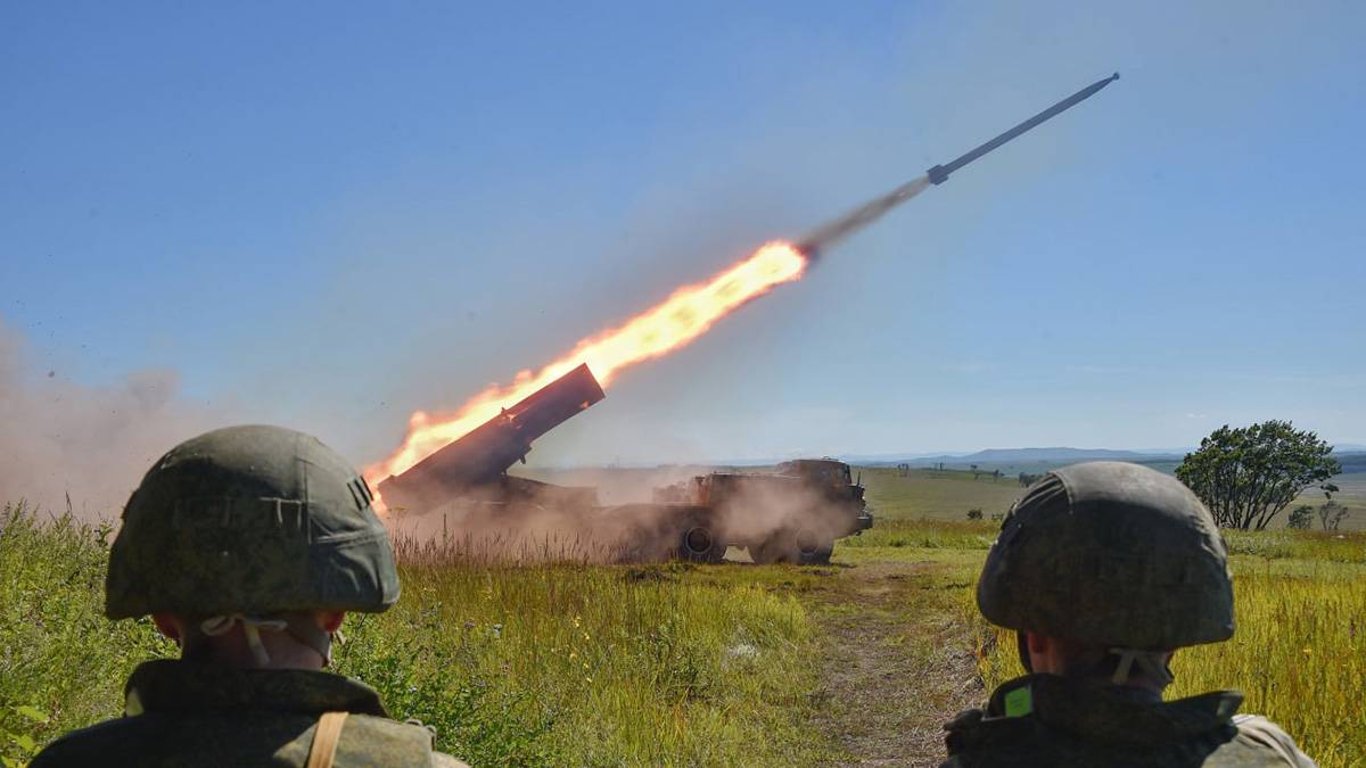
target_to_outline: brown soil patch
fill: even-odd
[[[975,671],[970,630],[961,615],[962,584],[948,566],[931,562],[883,562],[858,565],[824,581],[807,593],[813,614],[823,631],[822,686],[816,694],[814,726],[842,751],[836,766],[937,766],[945,758],[942,725],[963,709],[978,705],[985,696]]]

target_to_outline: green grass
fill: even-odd
[[[1322,768],[1343,768],[1366,765],[1366,710],[1361,699],[1366,689],[1366,534],[1352,533],[1339,540],[1329,535],[1279,531],[1260,533],[1235,532],[1228,541],[1233,551],[1257,553],[1234,555],[1231,565],[1234,576],[1237,630],[1231,641],[1180,650],[1172,661],[1177,680],[1166,693],[1171,698],[1228,688],[1242,690],[1247,697],[1241,711],[1266,715],[1286,729]],[[969,595],[964,595],[964,615],[980,627],[979,668],[985,684],[992,687],[1023,672],[1016,656],[1014,634],[989,627],[979,618]]]
[[[836,549],[843,552],[884,549],[901,549],[905,548],[939,550],[946,549],[969,550],[987,550],[996,537],[1000,524],[995,522],[893,519],[879,522],[871,529],[864,531],[860,535],[841,539]]]
[[[859,468],[866,491],[866,497],[880,524],[882,520],[925,519],[963,521],[971,509],[980,509],[987,520],[996,514],[1004,514],[1024,490],[1015,476],[1004,476],[998,479],[984,472],[975,479],[973,473],[968,471],[913,469],[904,476],[895,468]]]
[[[337,671],[354,675],[379,689],[395,718],[419,718],[438,730],[437,746],[479,765],[780,765],[821,763],[825,744],[804,732],[815,671],[813,629],[799,600],[731,576],[727,567],[675,566],[635,568],[567,564],[521,567],[459,564],[430,551],[403,564],[404,595],[397,606],[383,615],[349,617],[344,629],[350,639],[336,650]],[[24,510],[8,506],[0,517],[0,657],[0,758],[20,766],[35,748],[68,730],[121,714],[123,682],[138,661],[176,653],[145,621],[110,623],[101,616],[107,533],[63,520],[42,526]]]
[[[947,470],[913,469],[904,475],[894,467],[857,468],[866,487],[866,497],[879,522],[889,520],[931,520],[964,521],[971,509],[980,509],[985,520],[1005,513],[1024,491],[1014,474],[995,479],[989,473],[979,473],[975,480],[974,473],[964,470]],[[1343,532],[1366,530],[1366,471],[1333,477],[1341,489],[1333,498],[1348,507],[1351,513],[1340,525]],[[1308,489],[1288,508],[1272,521],[1271,527],[1278,530],[1285,525],[1290,509],[1299,504],[1319,505],[1325,500],[1321,491]],[[1320,524],[1316,517],[1312,522],[1316,529]]]
[[[448,562],[404,567],[405,598],[389,613],[352,624],[353,643],[339,658],[339,669],[379,686],[401,713],[435,725],[446,749],[479,765],[774,765],[813,757],[801,732],[805,692],[815,684],[808,671],[811,627],[801,604],[751,584],[714,583],[706,575],[711,568],[682,565],[639,568],[563,564],[534,567],[464,566]]]
[[[438,729],[438,747],[481,765],[820,765],[910,754],[931,763],[938,752],[938,724],[986,695],[971,684],[975,675],[989,686],[1019,672],[1011,640],[983,624],[973,602],[975,579],[999,524],[989,521],[889,519],[884,515],[874,529],[841,541],[830,567],[723,565],[608,566],[561,563],[520,566],[452,559],[449,551],[401,548],[404,596],[388,614],[349,617],[336,668],[378,687],[396,718],[418,717]],[[1249,693],[1247,710],[1267,714],[1285,726],[1325,768],[1365,763],[1366,725],[1358,700],[1366,686],[1366,536],[1276,532],[1228,534],[1236,579],[1239,629],[1233,641],[1179,653],[1177,694],[1235,686]],[[61,732],[119,714],[122,682],[138,661],[176,653],[145,621],[110,624],[100,615],[108,532],[7,507],[0,520],[0,755],[13,766]],[[892,477],[877,487],[882,499],[900,494],[910,515],[934,495]],[[1019,492],[996,483],[960,476],[922,482],[956,485],[963,493]]]
[[[123,681],[139,661],[175,652],[173,646],[159,638],[148,621],[111,624],[102,615],[107,530],[77,524],[68,517],[41,520],[22,505],[7,505],[0,514],[0,758],[7,765],[20,764],[40,746],[66,730],[121,713]]]

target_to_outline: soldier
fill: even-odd
[[[990,622],[1016,631],[1021,662],[1031,674],[1005,683],[993,693],[985,710],[966,711],[946,726],[949,757],[943,768],[985,766],[1314,766],[1286,733],[1263,717],[1235,716],[1242,694],[1225,690],[1164,703],[1161,692],[1172,679],[1168,661],[1179,647],[1227,640],[1234,631],[1232,590],[1225,546],[1206,507],[1178,480],[1139,465],[1096,461],[1054,470],[1032,485],[1003,521],[1001,532],[986,559],[976,595],[980,611]]]
[[[388,535],[371,507],[372,495],[365,483],[340,456],[310,436],[274,426],[240,426],[210,432],[176,446],[149,470],[124,510],[122,527],[112,546],[106,585],[106,613],[111,620],[151,615],[157,628],[181,647],[182,659],[143,662],[126,684],[125,716],[68,734],[47,747],[31,763],[32,768],[67,766],[410,766],[453,768],[465,764],[433,750],[430,730],[390,720],[373,688],[321,670],[330,663],[330,644],[347,611],[382,612],[398,599],[399,583]]]

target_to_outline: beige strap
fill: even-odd
[[[327,712],[322,715],[316,727],[307,762],[305,768],[332,768],[334,761],[343,726],[348,714],[347,712]]]

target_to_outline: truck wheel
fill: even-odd
[[[727,546],[706,526],[696,525],[684,531],[680,539],[678,550],[678,556],[682,559],[698,562],[717,563],[723,561]]]
[[[748,550],[752,561],[757,564],[772,564],[778,562],[782,559],[783,548],[779,542],[774,540],[770,540],[760,544],[749,545]]]
[[[805,565],[829,564],[832,555],[834,543],[830,542],[815,549],[808,551],[801,551],[799,554],[799,563]]]
[[[834,543],[833,539],[826,538],[808,529],[803,529],[798,531],[795,537],[795,562],[804,565],[829,563],[833,551]]]

